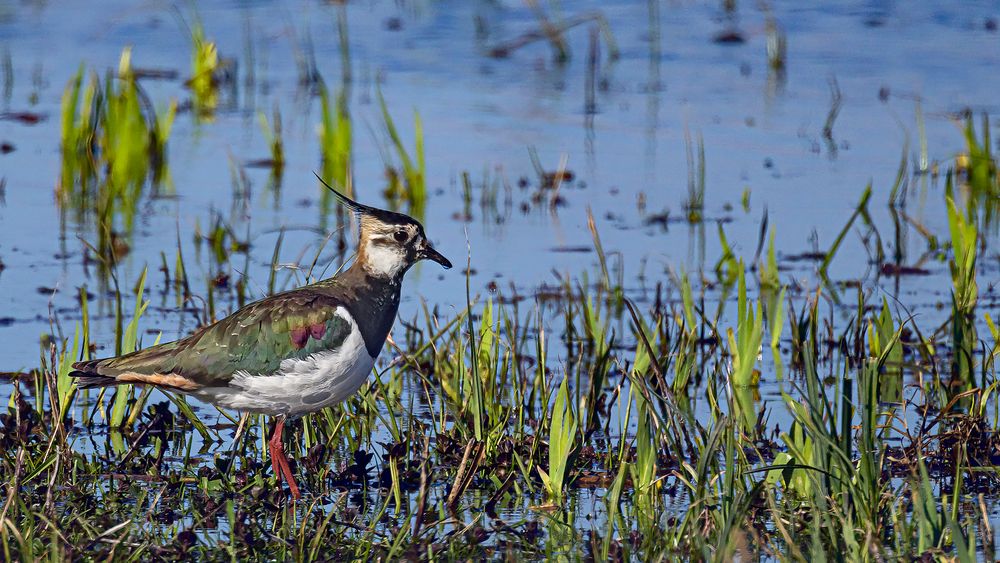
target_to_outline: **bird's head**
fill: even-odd
[[[358,217],[360,226],[360,237],[357,261],[367,274],[373,277],[396,279],[404,273],[416,262],[426,259],[436,262],[446,269],[453,267],[451,262],[431,246],[420,222],[405,214],[376,208],[361,204],[340,193],[320,178],[321,182],[349,209]]]

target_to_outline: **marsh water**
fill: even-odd
[[[93,214],[74,209],[60,198],[60,127],[63,90],[80,67],[105,75],[130,45],[133,68],[157,72],[140,82],[154,107],[177,100],[180,107],[167,144],[167,174],[156,186],[147,182],[132,208],[112,219],[120,255],[113,271],[131,312],[136,279],[147,268],[146,298],[152,302],[139,327],[143,345],[183,337],[205,321],[208,292],[218,318],[237,308],[236,279],[244,282],[247,301],[266,295],[278,246],[275,290],[305,284],[309,271],[333,273],[351,254],[336,244],[346,224],[321,204],[319,128],[321,109],[311,65],[332,92],[344,92],[354,125],[353,190],[361,202],[418,213],[432,242],[458,267],[447,272],[428,262],[408,273],[399,317],[407,322],[427,306],[447,317],[465,309],[467,277],[473,299],[526,297],[528,311],[536,295],[600,270],[588,210],[613,274],[636,303],[649,303],[663,291],[676,300],[672,272],[712,281],[723,249],[720,228],[735,256],[753,262],[765,215],[790,294],[803,297],[822,285],[815,255],[829,250],[871,184],[870,222],[850,228],[829,267],[830,286],[844,289],[843,300],[826,304],[835,322],[848,323],[856,312],[855,286],[926,327],[936,328],[949,318],[952,282],[947,261],[928,249],[927,232],[947,240],[943,172],[966,147],[961,114],[1000,116],[996,72],[1000,65],[999,5],[994,1],[903,3],[894,1],[734,3],[681,1],[544,3],[553,22],[599,12],[613,35],[613,43],[597,24],[587,23],[565,31],[569,60],[559,61],[545,38],[498,55],[495,49],[539,27],[537,9],[522,2],[417,2],[203,2],[195,6],[162,2],[8,2],[0,4],[0,55],[3,59],[0,140],[11,148],[0,159],[0,372],[29,372],[48,351],[39,341],[70,339],[81,316],[79,287],[90,292],[90,336],[98,356],[114,354],[114,284],[94,261],[98,234]],[[381,93],[406,146],[415,143],[414,112],[422,122],[428,194],[422,209],[385,197],[387,161],[395,159],[378,100]],[[210,116],[191,109],[190,27],[196,16],[232,69]],[[996,228],[990,228],[979,265],[981,311],[997,311]],[[272,119],[279,111],[286,163],[280,176],[254,162],[271,156],[259,115]],[[182,304],[159,270],[163,263],[172,270],[179,252],[196,298]],[[776,23],[788,43],[783,69],[769,65],[768,42]],[[779,380],[765,361],[761,381],[762,405],[781,400]],[[704,174],[703,220],[690,222],[685,204]],[[710,282],[703,290],[708,309],[735,295]],[[204,239],[220,226],[229,234],[220,252]],[[549,362],[567,361],[568,352],[554,339]],[[895,184],[905,200],[902,213],[888,203]],[[876,236],[890,258],[880,261],[875,254]],[[8,398],[13,386],[3,381],[0,398]],[[219,416],[206,406],[198,411],[213,420]],[[995,522],[997,498],[987,499]],[[543,311],[558,319],[558,305]]]

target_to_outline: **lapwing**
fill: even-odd
[[[284,478],[294,499],[301,496],[283,449],[282,437],[285,421],[334,405],[352,396],[368,378],[388,336],[397,313],[403,276],[414,263],[427,258],[448,269],[453,264],[430,245],[420,222],[407,215],[360,204],[326,185],[357,218],[360,227],[358,252],[351,266],[333,277],[256,301],[180,340],[115,357],[74,363],[72,374],[83,389],[124,384],[140,384],[188,394],[222,408],[275,417],[274,429],[268,443],[272,467],[279,484]]]

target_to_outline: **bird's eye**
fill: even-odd
[[[395,232],[393,236],[395,241],[400,242],[400,243],[405,242],[408,238],[408,234],[404,231],[400,230]]]

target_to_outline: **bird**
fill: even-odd
[[[329,278],[255,301],[186,337],[119,356],[73,363],[71,374],[81,388],[98,388],[134,383],[189,395],[222,408],[274,417],[275,424],[267,446],[278,487],[284,479],[294,500],[301,496],[282,446],[284,422],[338,403],[354,395],[369,376],[389,334],[398,310],[404,273],[419,260],[432,260],[448,270],[453,265],[428,242],[422,223],[407,215],[358,203],[316,177],[356,216],[359,230],[357,253],[350,267]]]

